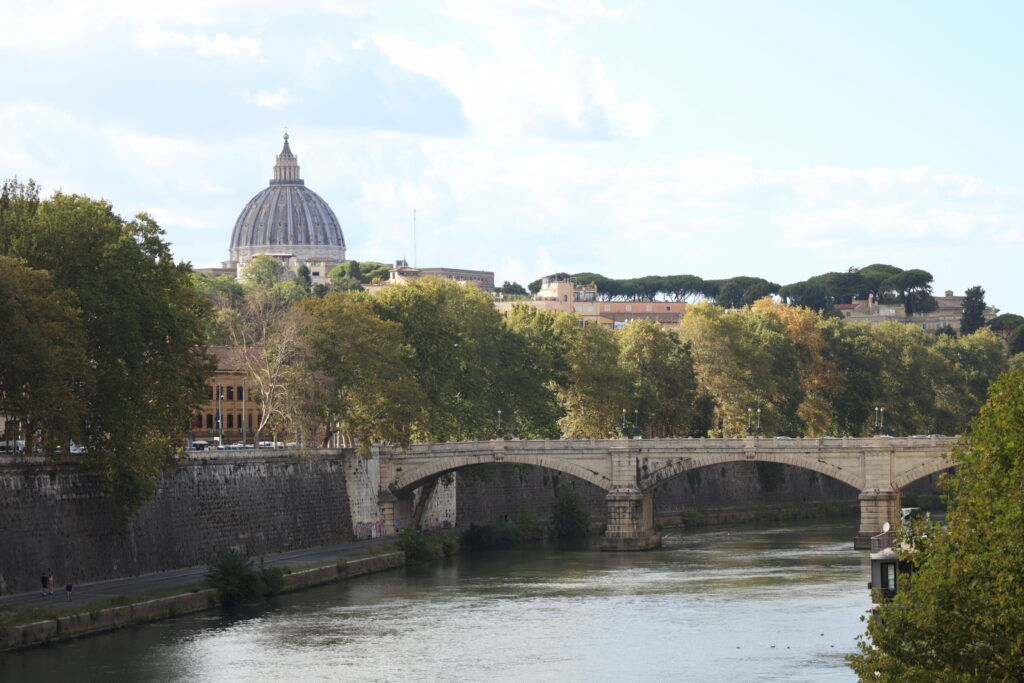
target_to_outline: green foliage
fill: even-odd
[[[23,258],[30,268],[49,271],[54,288],[72,293],[80,311],[91,374],[81,426],[88,452],[86,459],[127,512],[149,496],[161,471],[173,460],[182,430],[191,420],[212,365],[205,352],[210,316],[210,305],[196,292],[188,264],[176,264],[157,224],[143,213],[128,222],[115,214],[108,202],[59,193],[41,202],[31,187],[6,183],[0,205],[0,241],[12,256]]]
[[[983,288],[979,286],[975,286],[966,290],[964,299],[962,303],[962,313],[960,325],[960,333],[963,335],[971,334],[985,325],[984,311],[986,307],[984,296],[985,292]]]
[[[883,604],[868,622],[868,634],[859,641],[860,651],[848,658],[861,680],[916,681],[1007,681],[1024,679],[1024,581],[1024,552],[1020,549],[1024,531],[1024,369],[1019,368],[993,383],[988,400],[972,427],[971,434],[952,456],[962,463],[948,482],[950,496],[946,528],[931,524],[923,529],[911,529],[903,536],[915,549],[903,555],[918,569],[891,602]]]
[[[316,433],[321,427],[329,431],[336,425],[365,444],[382,440],[408,445],[411,435],[411,426],[425,408],[425,398],[408,366],[412,350],[405,345],[401,325],[380,319],[376,314],[371,303],[338,293],[332,293],[321,299],[311,298],[293,311],[293,325],[303,331],[298,358],[284,381],[291,394],[304,398],[301,405],[293,405],[305,423],[308,433]]]
[[[398,548],[405,553],[407,563],[413,563],[424,562],[452,555],[459,550],[459,540],[453,535],[449,533],[426,535],[414,527],[406,526],[399,535]]]
[[[1010,335],[1007,340],[1008,355],[1016,355],[1024,352],[1024,325],[1023,325],[1016,328]]]
[[[233,549],[226,549],[219,552],[209,566],[205,578],[208,585],[216,590],[221,604],[232,607],[245,602],[262,599],[266,596],[284,590],[284,569],[279,567],[265,568],[261,559],[260,568],[256,570],[251,559],[243,553]]]
[[[39,437],[46,452],[52,453],[56,446],[66,447],[72,440],[81,441],[83,422],[92,376],[85,350],[85,335],[75,297],[68,291],[56,289],[48,272],[29,268],[24,261],[0,255],[0,355],[0,411],[22,423],[26,451],[32,453]]]
[[[560,538],[565,538],[585,536],[589,531],[589,514],[581,496],[573,484],[562,484],[557,489],[552,511],[552,523],[556,536]]]
[[[637,320],[631,322],[618,333],[619,353],[619,364],[627,374],[631,387],[631,406],[643,419],[643,434],[648,437],[680,436],[689,433],[694,420],[694,409],[697,381],[689,345],[681,343],[677,335],[655,322],[648,320]]]
[[[988,322],[988,327],[994,331],[1004,333],[1009,333],[1024,324],[1024,317],[1010,313],[1005,313],[997,316]]]
[[[243,266],[240,275],[243,282],[252,286],[264,288],[272,287],[285,279],[287,270],[283,263],[278,259],[265,255],[259,255]]]
[[[571,438],[606,438],[617,433],[620,425],[621,410],[629,401],[629,377],[618,363],[619,352],[614,331],[602,326],[580,327],[576,316],[565,316],[557,319],[555,329],[565,342],[567,348],[565,358],[567,383],[555,390],[565,414],[559,421],[563,434]]]

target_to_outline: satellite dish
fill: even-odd
[[[886,532],[890,531],[891,527],[890,523],[887,521],[883,524],[882,528],[882,532]]]

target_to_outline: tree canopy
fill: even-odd
[[[140,214],[128,222],[116,214],[109,203],[78,195],[57,194],[40,201],[33,186],[10,181],[3,186],[0,216],[0,240],[10,256],[21,258],[31,268],[48,272],[54,287],[70,293],[81,312],[84,348],[91,370],[81,425],[88,460],[126,508],[133,508],[151,492],[161,471],[175,456],[182,431],[190,424],[212,366],[205,353],[210,307],[193,286],[189,264],[176,264],[160,229],[148,215]]]
[[[1024,572],[1024,553],[1020,552],[1024,529],[1024,368],[1019,368],[992,383],[988,399],[953,458],[962,463],[948,480],[949,504],[945,527],[936,523],[910,526],[901,535],[912,549],[901,553],[916,569],[892,601],[883,604],[868,622],[868,632],[860,642],[860,651],[848,659],[861,680],[916,681],[1024,681]]]

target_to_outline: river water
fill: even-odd
[[[601,553],[596,539],[570,546],[548,545],[464,555],[429,565],[382,573],[275,598],[270,604],[231,615],[211,611],[0,657],[0,679],[15,681],[440,681],[449,680],[494,681],[851,681],[855,678],[842,659],[865,628],[859,617],[870,607],[868,554],[852,550],[855,520],[711,528],[666,535],[662,550],[643,553]]]

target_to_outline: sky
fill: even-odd
[[[497,281],[528,282],[548,273],[591,271],[615,278],[688,273],[710,279],[749,274],[787,285],[817,274],[880,263],[930,271],[937,293],[982,285],[989,305],[1024,315],[1024,289],[1015,281],[1024,257],[1024,175],[1022,2],[895,2],[612,0],[454,0],[416,1],[282,0],[0,0],[0,61],[6,66],[0,106],[0,177],[39,181],[47,194],[56,190],[107,199],[125,217],[147,211],[164,229],[176,257],[203,268],[226,260],[233,223],[248,200],[266,186],[286,129],[307,185],[329,202],[343,227],[350,259],[493,270]]]

